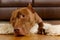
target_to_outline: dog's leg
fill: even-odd
[[[45,29],[43,29],[43,23],[41,22],[42,23],[38,23],[39,27],[38,30],[38,34],[42,34],[46,35]]]
[[[45,31],[45,29],[43,29],[43,21],[42,20],[37,13],[35,13],[35,17],[37,22],[39,26],[38,31],[39,34],[46,34]]]
[[[43,24],[42,23],[38,23],[39,27],[38,30],[38,34],[43,34]]]

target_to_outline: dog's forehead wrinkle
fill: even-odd
[[[21,8],[20,11],[22,10],[26,10],[28,13],[28,9],[30,12],[31,10],[26,7],[25,8]]]
[[[28,13],[27,8],[21,8],[20,10],[21,14],[28,15],[29,15],[29,11]]]
[[[27,10],[27,8],[25,6],[24,8],[20,8],[20,12],[22,10]]]

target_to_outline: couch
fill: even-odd
[[[58,24],[56,23],[60,24],[60,0],[0,0],[0,20],[3,21],[1,20],[7,21],[5,20],[9,21],[11,16],[11,12],[16,9],[18,8],[25,7],[29,4],[27,3],[31,3],[33,7],[41,18],[45,21],[43,22],[48,22],[54,24]]]

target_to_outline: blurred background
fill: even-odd
[[[25,7],[29,4],[27,3],[31,3],[33,7],[39,15],[43,20],[59,20],[60,18],[60,0],[0,0],[0,20],[9,20],[11,15],[11,12],[16,9],[18,8]]]

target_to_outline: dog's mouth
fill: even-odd
[[[24,28],[15,28],[14,31],[15,35],[18,36],[20,35],[21,36],[27,35],[28,33],[28,31]]]

